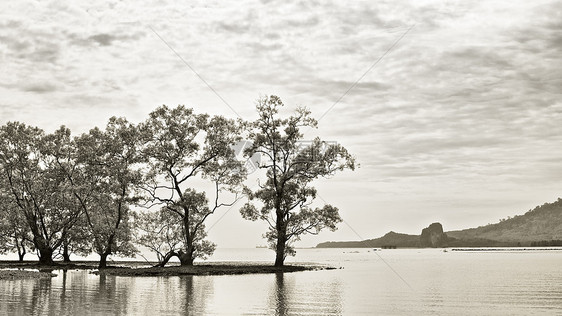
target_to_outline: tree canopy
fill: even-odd
[[[75,224],[80,213],[75,207],[68,181],[61,174],[54,155],[50,148],[52,137],[46,135],[41,129],[16,122],[10,122],[0,128],[0,166],[4,180],[3,191],[8,193],[12,202],[16,207],[14,212],[24,218],[33,236],[33,244],[39,253],[40,263],[51,264],[53,252],[62,244],[65,239],[66,231]]]
[[[174,248],[170,247],[162,257],[167,258],[173,255],[177,256],[183,265],[191,265],[197,257],[204,258],[212,254],[215,248],[214,244],[206,240],[205,220],[218,209],[223,206],[229,206],[236,202],[239,189],[246,176],[242,162],[237,160],[233,147],[240,141],[243,125],[239,122],[219,116],[211,117],[205,114],[197,114],[191,109],[180,106],[172,109],[162,105],[151,113],[147,121],[140,125],[144,138],[143,156],[147,164],[144,187],[149,197],[149,204],[161,207],[160,211],[173,213],[157,215],[161,218],[166,219],[163,223],[166,229],[181,230],[165,237],[178,236],[182,239],[174,242],[167,241],[168,245],[174,244]],[[196,190],[197,182],[202,180],[211,184],[211,202],[206,192]],[[225,191],[236,194],[225,203]],[[142,228],[147,235],[153,230],[146,226]],[[178,221],[181,225],[167,222],[172,219]],[[154,246],[145,242],[146,247]]]
[[[337,208],[333,206],[311,207],[317,193],[316,189],[309,184],[320,177],[328,177],[343,169],[355,169],[355,159],[339,144],[328,143],[317,138],[310,142],[302,143],[303,139],[302,128],[312,128],[317,126],[317,121],[310,116],[310,112],[304,108],[297,108],[294,115],[284,118],[278,118],[278,111],[284,105],[278,96],[260,98],[256,106],[259,116],[258,120],[252,123],[253,128],[250,134],[253,144],[245,150],[248,158],[258,153],[262,155],[262,162],[258,167],[266,170],[266,179],[255,192],[248,188],[246,192],[250,200],[240,211],[244,218],[255,221],[259,219],[268,223],[268,230],[265,235],[270,247],[276,251],[275,266],[282,266],[287,255],[296,254],[291,244],[305,234],[318,234],[324,227],[335,231],[337,223],[341,221]]]

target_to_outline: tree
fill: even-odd
[[[10,253],[16,251],[18,255],[19,261],[23,261],[24,257],[29,251],[34,250],[32,240],[33,238],[27,225],[24,218],[22,218],[22,213],[18,211],[17,206],[14,202],[9,194],[2,189],[5,187],[0,187],[0,209],[0,254]]]
[[[72,206],[72,196],[68,188],[68,184],[54,163],[54,158],[45,147],[45,134],[40,128],[30,127],[18,122],[9,122],[0,128],[0,169],[5,179],[6,189],[11,195],[17,206],[17,209],[25,220],[33,236],[33,244],[39,253],[40,264],[53,264],[53,253],[64,241],[64,232],[73,225],[81,212]]]
[[[83,256],[87,256],[92,253],[92,235],[86,221],[84,213],[81,213],[74,225],[63,232],[64,239],[55,256],[55,258],[62,256],[63,262],[70,262],[70,255],[74,254]],[[75,208],[80,209],[79,204]]]
[[[178,214],[168,211],[164,207],[155,212],[151,211],[139,212],[135,213],[135,223],[137,231],[136,243],[147,248],[156,254],[158,262],[155,266],[160,267],[164,267],[172,257],[180,257],[179,252],[186,247],[183,243],[185,234],[182,218]]]
[[[88,228],[88,235],[80,235],[76,232],[72,235],[81,239],[86,236],[90,237],[91,248],[100,256],[99,268],[106,268],[108,256],[112,254],[125,255],[133,255],[136,251],[132,243],[132,234],[130,222],[130,205],[136,202],[138,198],[134,193],[134,189],[140,184],[141,176],[139,170],[135,167],[140,163],[139,144],[139,136],[137,128],[122,118],[111,117],[107,125],[105,131],[95,128],[75,139],[71,146],[68,142],[60,142],[56,140],[66,138],[59,135],[69,135],[69,131],[59,130],[57,136],[51,143],[51,149],[59,167],[63,171],[66,178],[71,185],[72,193],[78,208],[82,211],[83,217],[82,223]]]
[[[337,223],[341,221],[337,208],[330,205],[315,208],[311,206],[316,196],[317,190],[309,185],[314,180],[321,177],[328,177],[343,169],[355,169],[355,160],[340,144],[329,144],[317,138],[303,147],[301,127],[317,127],[317,121],[310,117],[310,112],[303,108],[298,108],[295,114],[285,119],[277,118],[278,111],[284,105],[278,96],[260,98],[257,103],[258,120],[253,123],[253,130],[250,135],[253,142],[252,146],[247,148],[245,154],[250,157],[257,153],[263,156],[258,168],[266,170],[266,180],[256,191],[246,190],[249,200],[240,210],[243,218],[254,221],[259,219],[268,223],[269,228],[265,235],[271,248],[276,251],[275,266],[283,266],[286,256],[295,254],[292,243],[299,240],[302,234],[318,234],[324,227],[335,231]],[[257,207],[254,201],[261,201],[261,207]]]
[[[220,202],[224,199],[225,191],[236,193],[245,177],[245,170],[241,162],[236,159],[233,147],[241,138],[242,127],[240,123],[220,116],[211,117],[203,114],[195,114],[192,109],[181,106],[171,109],[165,106],[161,106],[151,113],[149,118],[141,127],[146,138],[143,152],[148,165],[145,182],[150,206],[162,206],[164,211],[173,213],[164,218],[177,220],[180,224],[173,235],[180,235],[177,230],[181,228],[181,234],[180,249],[173,253],[179,258],[182,265],[192,265],[196,258],[211,255],[215,245],[205,240],[205,220],[220,207],[232,205],[237,199],[237,194],[230,203]],[[194,190],[193,186],[203,182],[211,186],[214,196],[210,205],[205,193]]]

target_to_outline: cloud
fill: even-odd
[[[222,32],[234,33],[239,35],[240,34],[249,33],[252,29],[252,23],[255,19],[251,10],[244,18],[236,20],[219,21],[216,26],[217,26],[217,31]]]
[[[99,45],[103,46],[107,46],[111,45],[111,43],[119,38],[113,35],[107,34],[95,34],[97,35],[90,36],[88,39],[98,43]]]
[[[21,89],[24,91],[38,93],[48,93],[57,91],[59,88],[54,84],[47,82],[39,82],[41,83],[36,83],[26,84],[22,85]]]
[[[254,116],[253,101],[261,94],[279,94],[290,110],[298,105],[308,106],[316,118],[334,107],[323,117],[317,130],[307,131],[307,137],[317,135],[340,142],[355,154],[362,167],[353,174],[353,183],[401,197],[412,193],[404,205],[422,205],[434,189],[444,196],[481,196],[500,188],[513,195],[519,185],[526,182],[535,199],[549,192],[541,183],[559,188],[559,168],[552,162],[561,160],[562,104],[560,100],[562,39],[559,2],[547,1],[530,2],[432,1],[323,2],[242,0],[233,5],[196,1],[188,3],[171,2],[156,6],[148,1],[133,4],[113,1],[63,4],[55,2],[23,2],[13,5],[19,12],[0,12],[0,59],[4,74],[0,81],[3,120],[16,118],[56,125],[71,122],[73,128],[88,127],[110,115],[132,116],[139,120],[155,106],[164,103],[197,106],[199,110],[233,115],[217,96],[214,90],[246,118]],[[374,197],[366,193],[365,204],[352,206],[360,212],[367,211]],[[387,53],[388,48],[413,24],[411,31]]]
[[[122,32],[126,32],[122,24],[119,26],[114,28],[111,33],[96,33],[93,35],[88,35],[73,33],[67,35],[70,42],[75,45],[88,47],[91,46],[96,46],[107,47],[112,45],[116,42],[120,42],[122,43],[132,41],[138,41],[143,37],[147,35],[146,31],[140,31],[142,30],[135,31],[129,34]],[[134,27],[138,29],[138,26]]]
[[[57,36],[46,30],[41,28],[28,26],[19,21],[11,20],[0,26],[0,35],[5,51],[6,58],[13,58],[21,60],[27,60],[34,63],[56,63],[61,54],[61,50]]]

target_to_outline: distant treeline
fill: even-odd
[[[562,240],[553,240],[547,241],[549,240],[542,240],[544,241],[531,242],[530,246],[533,247],[562,247]]]

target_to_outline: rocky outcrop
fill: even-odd
[[[420,245],[422,248],[429,247],[435,248],[448,247],[448,239],[447,235],[443,231],[443,226],[439,223],[433,223],[428,227],[423,229],[420,238]]]

